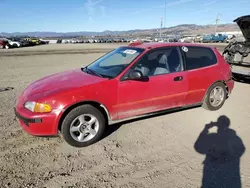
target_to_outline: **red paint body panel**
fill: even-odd
[[[109,92],[115,93],[117,91],[113,89],[115,89],[117,84],[117,80],[109,80],[86,74],[80,70],[73,70],[55,74],[41,79],[29,85],[18,98],[16,104],[16,111],[22,116],[26,118],[42,118],[44,122],[40,123],[35,123],[28,127],[23,124],[28,132],[34,135],[52,135],[57,134],[59,121],[65,109],[76,103],[88,100],[89,101],[97,101],[104,104],[108,105],[109,113],[115,116],[116,113],[112,111],[111,107],[118,102],[117,101],[116,98],[108,98]],[[43,103],[47,103],[51,105],[53,110],[51,113],[34,113],[24,108],[24,103],[27,101],[35,101]]]
[[[0,40],[0,47],[1,45],[4,49],[7,44],[8,46],[8,42],[3,40]]]
[[[32,119],[38,118],[42,119],[42,123],[29,123],[29,126],[25,125],[21,119],[20,123],[24,130],[33,135],[53,135],[57,134],[59,121],[66,109],[75,104],[86,101],[92,101],[100,103],[105,107],[109,114],[110,120],[117,120],[142,114],[170,108],[183,106],[201,102],[208,88],[216,81],[225,81],[229,89],[229,92],[233,92],[234,82],[231,78],[231,71],[230,67],[216,49],[211,48],[215,52],[218,62],[217,64],[212,66],[195,70],[174,73],[154,76],[150,77],[148,81],[121,81],[120,79],[137,60],[151,49],[160,47],[171,46],[202,46],[200,45],[177,43],[148,43],[135,46],[137,48],[145,48],[145,52],[138,57],[122,72],[115,79],[109,79],[91,75],[83,72],[80,68],[76,70],[72,70],[45,77],[31,84],[21,93],[16,102],[16,112],[22,117]],[[52,112],[48,113],[34,113],[24,108],[24,103],[28,101],[33,101],[50,104],[52,108]],[[182,76],[183,80],[178,82],[174,81],[174,77]]]
[[[120,119],[127,118],[133,116],[151,112],[174,107],[181,106],[184,104],[184,100],[187,94],[188,89],[188,85],[185,72],[176,73],[163,75],[154,76],[150,78],[148,82],[128,81],[120,82],[118,86],[118,105],[116,106]],[[183,82],[174,82],[174,78],[178,76],[183,76]]]
[[[219,70],[217,69],[217,65],[214,65],[209,67],[193,70],[187,71],[188,83],[188,90],[194,92],[190,92],[187,96],[186,101],[186,105],[188,105],[196,103],[201,102],[208,88],[214,83],[221,78],[219,74]]]
[[[226,84],[229,90],[229,93],[230,95],[234,87],[235,83],[233,80],[230,80],[226,82]]]
[[[213,49],[217,59],[217,64],[207,67],[191,70],[185,72],[187,72],[188,82],[188,89],[189,93],[187,96],[185,105],[190,105],[196,103],[202,102],[203,99],[209,87],[213,84],[218,81],[226,81],[231,79],[231,70],[230,66],[226,62],[220,54],[216,49]]]

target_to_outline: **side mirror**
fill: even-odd
[[[131,70],[128,76],[128,79],[131,80],[148,80],[148,77],[147,76],[143,76],[142,72],[138,70]]]
[[[143,75],[141,71],[137,70],[131,70],[129,74],[128,78],[132,80],[138,80],[142,79]]]

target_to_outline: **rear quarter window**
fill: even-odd
[[[190,46],[186,48],[189,50],[183,50],[186,62],[186,70],[190,70],[197,69],[214,65],[217,63],[217,59],[212,49],[205,47],[190,47]]]

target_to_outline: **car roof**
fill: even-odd
[[[180,46],[187,46],[202,47],[213,48],[215,48],[211,46],[207,46],[203,44],[190,43],[176,42],[175,43],[169,42],[149,42],[151,43],[146,43],[138,44],[131,47],[133,47],[147,49],[151,49],[163,47]]]

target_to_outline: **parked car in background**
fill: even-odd
[[[142,41],[138,38],[134,39],[131,39],[129,43],[132,43],[138,42]]]
[[[128,41],[124,38],[121,38],[121,42],[124,43],[122,42],[126,42]]]
[[[250,31],[249,33],[250,25],[250,15],[244,15],[246,16],[242,16],[235,19],[234,22],[236,22],[242,32],[243,36],[244,39],[236,37],[233,38],[230,42],[225,48],[223,54],[223,55],[226,60],[231,66],[232,72],[234,79],[239,80],[241,80],[250,79],[250,62],[248,58],[250,54]]]
[[[10,48],[17,48],[21,47],[21,43],[17,41],[13,41],[7,38],[9,44],[8,44]]]
[[[24,40],[28,42],[30,45],[31,46],[35,46],[36,44],[36,42],[30,38],[24,38]]]
[[[30,39],[33,44],[35,45],[39,45],[40,44],[40,40],[36,38],[32,38]]]
[[[168,42],[178,42],[178,39],[176,38],[168,38]]]
[[[177,42],[179,41],[175,38],[165,38],[163,39],[162,39],[159,41],[157,42]]]
[[[102,37],[99,41],[100,43],[104,43],[105,41]]]
[[[85,43],[89,43],[89,40],[88,39],[84,39],[83,42]]]
[[[74,44],[78,43],[78,40],[76,39],[72,39],[72,43]]]
[[[114,40],[113,38],[113,42],[118,43],[122,42],[121,41],[119,38],[115,38]]]
[[[141,38],[143,39],[138,39],[144,43],[148,43],[153,42],[153,40],[145,38]]]
[[[98,141],[103,135],[107,126],[111,123],[124,120],[151,114],[156,114],[162,111],[185,108],[192,106],[202,106],[207,109],[213,111],[220,109],[228,98],[234,87],[234,82],[231,76],[231,69],[229,65],[223,58],[216,48],[199,45],[184,43],[139,43],[136,45],[122,46],[108,53],[87,66],[48,76],[34,82],[27,87],[18,97],[16,103],[14,110],[16,115],[19,119],[20,124],[24,130],[33,135],[42,136],[47,136],[56,135],[60,132],[67,143],[76,147],[85,147]]]
[[[196,37],[191,36],[187,36],[187,37],[180,38],[178,41],[180,42],[187,43],[193,43],[195,38]]]
[[[21,46],[20,42],[15,41],[11,40],[9,39],[11,38],[4,38],[0,39],[1,40],[0,47],[1,48],[9,49],[10,48],[17,48]]]
[[[62,43],[62,39],[57,39],[57,42],[55,43],[60,44]]]
[[[44,39],[39,39],[41,45],[42,44],[49,44],[50,41],[42,40]]]
[[[202,43],[203,41],[203,36],[199,35],[200,36],[196,36],[194,39],[194,42],[197,43]]]
[[[15,41],[18,41],[21,45],[21,47],[26,47],[31,46],[34,44],[30,41],[25,40],[22,38],[15,38]]]
[[[203,38],[202,42],[205,43],[216,43],[223,42],[227,42],[227,37],[228,39],[227,35],[217,34],[219,35],[212,34],[210,35],[205,35]]]
[[[8,40],[4,39],[5,38],[0,38],[0,49],[5,48],[3,49],[8,49],[9,47],[9,45]]]
[[[20,37],[9,37],[8,38],[4,38],[0,39],[3,41],[7,41],[8,45],[4,45],[5,48],[15,48],[31,46],[45,44],[49,44],[49,41],[48,41],[41,39],[22,38]]]
[[[124,42],[129,43],[131,42],[129,41],[133,40],[129,38],[125,38]]]

